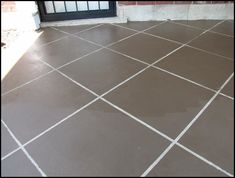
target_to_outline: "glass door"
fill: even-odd
[[[40,15],[41,21],[45,22],[46,21],[59,21],[64,20],[81,19],[90,18],[109,17],[116,16],[116,5],[115,1],[37,1],[39,8]]]

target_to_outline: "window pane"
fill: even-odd
[[[55,7],[56,12],[65,12],[64,1],[54,1]]]
[[[109,2],[107,1],[100,1],[100,9],[104,9],[102,10],[106,9],[109,9]]]
[[[75,11],[76,11],[76,4],[75,3],[77,2],[73,1],[65,1],[66,3],[66,8],[68,12]]]
[[[88,10],[87,6],[87,2],[85,1],[77,1],[78,11],[84,11]]]
[[[98,1],[88,1],[89,6],[89,10],[99,10],[99,8]]]
[[[45,4],[47,14],[48,13],[54,13],[54,10],[52,1],[46,1],[44,2]]]

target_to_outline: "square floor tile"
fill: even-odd
[[[232,97],[234,97],[234,78],[230,79],[230,80],[225,86],[221,92],[222,93],[223,93]]]
[[[60,69],[64,73],[78,82],[84,85],[93,91],[100,95],[112,88],[121,82],[137,72],[146,66],[143,64],[116,53],[110,51],[106,49],[102,49],[102,50],[70,64]]]
[[[234,36],[234,24],[230,22],[226,21],[222,23],[210,30],[213,31],[229,35]]]
[[[211,52],[227,57],[232,58],[234,58],[234,39],[231,37],[225,36],[210,32],[206,32],[206,33],[202,35],[198,38],[192,41],[189,45]]]
[[[75,34],[73,33],[78,33],[79,32],[90,28],[95,26],[97,25],[78,25],[74,26],[59,26],[55,28],[63,31],[64,31],[68,33]]]
[[[17,148],[18,148],[18,145],[17,144],[12,137],[3,124],[1,122],[1,157],[5,156],[6,155],[11,152]]]
[[[180,79],[158,70],[159,69],[150,68],[113,91],[105,96],[103,97],[111,102],[137,117],[143,121],[161,131],[174,139],[178,135],[203,107],[213,94],[213,92],[204,89],[181,79]]]
[[[197,29],[189,27],[186,27],[186,26],[173,23],[168,22],[166,23],[160,24],[159,26],[152,28],[146,31],[148,33],[159,36],[169,39],[177,41],[182,43],[186,43],[191,40],[198,35],[204,31]]]
[[[118,23],[118,25],[122,25],[121,26],[129,28],[140,31],[144,30],[158,24],[162,22],[163,21],[145,21],[141,22],[135,21],[129,21],[126,23]]]
[[[52,69],[46,65],[42,62],[38,60],[32,56],[25,54],[13,67],[4,78],[1,83],[1,92],[4,93],[21,85],[33,79],[50,71]]]
[[[144,61],[148,63],[152,63],[157,60],[164,56],[175,49],[180,46],[179,44],[167,41],[159,38],[144,34],[138,34],[111,46],[109,47],[111,48],[125,54],[138,59]]]
[[[46,173],[49,176],[132,176],[139,176],[144,172],[148,165],[152,163],[156,157],[158,157],[170,143],[164,138],[115,109],[102,101],[98,100],[98,101],[89,106],[43,136],[26,146],[26,148]]]
[[[67,36],[66,34],[57,30],[50,28],[41,28],[41,30],[37,32],[41,34],[40,35],[36,41],[34,42],[33,47],[35,47],[35,48],[47,43],[51,42],[60,38]]]
[[[91,41],[97,43],[101,45],[107,45],[111,43],[115,42],[121,39],[136,33],[135,31],[130,30],[115,26],[113,25],[105,24],[103,25],[98,27],[78,34],[77,35],[81,37]]]
[[[63,76],[56,72],[52,72],[52,73],[31,83],[8,94],[2,97],[2,118],[6,123],[12,131],[23,144],[39,134],[43,131],[78,109],[90,101],[95,98],[94,96],[72,82]]]
[[[206,86],[213,89],[218,90],[221,86],[233,72],[233,61],[197,50],[189,47],[183,47],[174,53],[159,62],[160,63],[154,64],[157,66],[164,69],[184,77],[198,83]]]
[[[99,48],[98,46],[92,44],[74,37],[67,37],[62,39],[44,47],[44,46],[34,51],[32,55],[33,55],[40,59],[45,61],[50,64],[54,67],[58,67],[69,62],[78,58]]]
[[[9,157],[2,161],[1,162],[1,176],[6,177],[29,177],[27,176],[36,177],[41,177],[41,175],[34,165],[31,162],[26,156],[23,152],[23,151],[20,150],[18,151]]]
[[[215,25],[221,21],[218,20],[178,20],[174,21],[174,22],[183,24],[199,28],[204,29],[205,29],[205,30],[210,28],[214,26]]]
[[[190,149],[206,158],[232,174],[233,174],[234,170],[234,108],[234,101],[223,96],[218,96],[204,112],[192,126],[185,134],[179,142],[184,145]]]
[[[198,158],[179,147],[175,145],[151,171],[147,176],[151,176],[157,177],[159,176],[166,177],[170,176],[175,177],[192,177],[205,176],[214,177],[212,176],[219,177],[227,177],[227,176],[215,168],[206,163],[202,161]]]

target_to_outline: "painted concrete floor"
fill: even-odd
[[[1,168],[2,176],[234,176],[234,91],[233,84],[234,60],[233,21],[229,20],[219,21],[201,21],[130,22],[126,24],[105,24],[81,26],[49,28],[42,29],[42,34],[9,73],[2,82],[2,86],[1,159]]]

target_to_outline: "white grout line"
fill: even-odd
[[[64,118],[58,122],[42,132],[38,135],[33,138],[27,142],[23,144],[23,147],[27,146],[29,144],[45,134],[54,128],[67,120],[71,117],[73,116],[82,110],[86,108],[93,103],[99,99],[101,98],[99,97],[98,97],[94,99],[85,105],[78,109],[74,112]]]
[[[108,46],[103,46],[95,43],[93,44],[98,45],[102,47],[98,49],[86,54],[63,65],[55,69],[59,69],[72,63],[85,57],[90,55],[103,49],[107,49],[114,52],[122,55],[127,56],[127,55],[121,53],[115,50],[108,48],[108,47],[112,45],[120,42],[133,36],[138,34],[140,32],[136,33],[135,33],[129,36],[112,43],[107,45]],[[47,75],[53,71],[50,71],[50,72],[43,74],[29,81],[18,86],[17,87],[10,90],[9,90],[1,95],[2,96],[3,96],[9,93],[30,83]],[[63,37],[48,43],[41,46],[43,46],[52,43],[66,37],[68,37],[69,36],[65,36],[65,37]],[[61,30],[57,29],[53,27],[50,27],[55,30],[60,31],[63,33],[69,34],[70,35],[74,35],[69,33],[68,33]],[[130,57],[129,55],[129,58],[132,58],[132,59],[145,64],[148,65],[150,65],[146,63],[137,59]],[[90,28],[79,32],[78,33],[86,31],[92,29]],[[94,27],[91,28],[94,28],[102,25],[104,24],[101,24]],[[75,35],[77,38],[78,36]],[[82,40],[84,40],[83,37]],[[157,25],[159,25],[158,23]],[[155,24],[154,26],[156,26]],[[145,30],[147,30],[146,28]],[[88,42],[90,42],[89,40]]]
[[[59,69],[68,65],[83,58],[88,56],[101,50],[105,48],[103,47],[99,48],[98,49],[84,55],[80,57],[69,62],[64,64],[61,66],[55,69]]]
[[[161,160],[179,140],[197,120],[201,115],[214,100],[223,88],[229,81],[233,76],[233,72],[223,84],[220,88],[206,104],[200,111],[193,119],[183,130],[174,140],[155,161],[151,164],[141,176],[141,177],[145,177]],[[226,171],[222,171],[225,173],[229,176],[233,176],[231,174]]]
[[[101,26],[105,24],[99,24],[97,25],[96,25],[92,27],[82,30],[78,32],[72,34],[78,34],[83,32],[88,31],[90,30]],[[56,27],[55,26],[55,28],[56,28]],[[57,26],[57,28],[58,28],[58,27]]]
[[[161,60],[177,50],[183,47],[184,45],[181,46],[177,48],[176,49],[165,56],[156,61],[150,65],[149,65],[143,69],[133,76],[130,77],[117,86],[113,88],[107,92],[100,96],[98,95],[94,92],[89,89],[87,90],[90,91],[94,94],[98,96],[100,99],[114,107],[125,114],[126,114],[138,122],[142,124],[147,127],[156,132],[165,138],[171,141],[172,139],[167,136],[161,132],[156,129],[155,129],[144,122],[140,120],[134,116],[117,106],[103,98],[102,97],[116,88],[121,85],[128,81],[134,77],[138,75],[148,68]],[[62,75],[74,82],[78,85],[84,88],[85,89],[87,89],[88,88],[79,83],[75,81],[66,75],[61,72]],[[154,163],[156,164],[151,165],[149,169],[151,169],[160,161],[163,156],[162,156]],[[171,144],[170,145],[167,150],[164,151],[165,154],[175,145]],[[223,172],[227,172],[220,167],[219,168],[219,170],[223,170]],[[216,164],[209,164],[211,165],[215,165]],[[215,168],[217,168],[218,166],[216,165]],[[173,143],[175,144],[174,141]]]
[[[48,45],[63,39],[69,36],[64,36],[62,37],[57,39],[49,42],[48,43],[44,43],[44,44],[38,46],[38,48],[40,48]],[[84,32],[97,27],[101,26],[103,24],[99,24],[99,25],[94,26],[90,28],[85,29],[75,33],[73,34],[80,34],[78,33]],[[56,30],[55,28],[54,30]]]
[[[182,43],[164,38],[162,37],[150,34],[143,32],[151,28],[153,28],[159,25],[167,22],[168,21],[164,21],[160,23],[150,27],[144,30],[138,32],[129,36],[115,42],[107,45],[108,46],[103,46],[85,39],[77,36],[75,35],[77,37],[82,40],[92,43],[96,45],[99,45],[101,48],[98,49],[78,58],[67,63],[57,68],[58,69],[59,69],[72,63],[89,55],[99,51],[103,49],[107,49],[118,54],[120,54],[147,65],[149,65],[149,64],[145,62],[132,57],[117,51],[110,48],[107,48],[112,45],[120,42],[124,40],[140,33],[144,33],[144,34],[160,38],[177,43],[182,44],[184,43]],[[16,89],[20,88],[25,85],[30,83],[35,80],[37,80],[37,78],[41,78],[41,76],[38,77],[23,84],[6,92],[2,94],[2,96],[11,92],[15,90]],[[185,46],[186,46],[211,54],[221,57],[231,60],[233,60],[233,59],[210,52],[185,44]],[[55,30],[60,31],[67,34],[75,36],[73,35],[75,34],[71,34],[55,28],[54,27],[50,27],[53,28]],[[126,28],[132,30],[134,30],[127,27],[123,27],[119,25],[116,24],[114,25],[122,28]],[[84,31],[88,30],[90,29],[86,29]],[[99,26],[103,25],[101,24],[102,25],[97,25]],[[93,27],[94,28],[98,26]],[[44,75],[45,74],[41,75],[44,76]],[[230,99],[232,98],[230,97],[229,97]],[[115,24],[110,24],[113,25]],[[80,32],[82,32],[81,30]],[[224,96],[226,96],[225,94]]]
[[[157,35],[152,34],[147,32],[143,32],[143,34],[151,36],[165,40],[171,42],[176,43],[181,45],[186,43],[184,43],[174,40],[170,39]]]
[[[155,161],[151,164],[141,176],[141,177],[145,177],[161,160],[169,151],[178,141],[183,135],[191,126],[198,118],[202,113],[209,105],[215,98],[220,92],[230,79],[233,75],[233,73],[225,82],[215,94],[207,103],[202,109],[194,118],[185,128],[177,137],[163,152]],[[212,28],[213,28],[223,22],[223,20],[212,27],[210,29],[206,30],[199,35],[188,42],[189,43],[193,40],[199,37],[203,34],[210,30]],[[183,45],[181,46],[183,46],[187,44],[187,43]]]
[[[2,157],[1,160],[2,161],[17,151],[21,149],[19,146],[18,148],[17,148],[11,152]]]
[[[234,61],[233,60],[233,58],[226,57],[213,52],[211,52],[195,47],[188,45],[188,43],[184,46],[190,47],[194,49],[202,51],[207,53],[210,54],[221,57],[226,59]],[[141,33],[155,37],[166,40],[172,42],[177,43],[182,45],[184,44],[186,43],[184,43],[170,39],[156,35],[148,33],[149,32],[144,32],[145,30],[144,31],[140,32],[142,31],[138,31]],[[130,29],[131,28],[125,27],[124,27],[120,25],[115,24],[115,26],[119,26],[118,27]],[[206,30],[205,28],[204,30],[208,31],[207,30],[211,32],[210,29],[209,27],[209,29]],[[192,41],[191,39],[190,43]],[[152,28],[155,26],[151,27]],[[114,25],[113,23],[112,25]],[[148,30],[147,28],[146,30]]]
[[[46,65],[52,68],[52,69],[60,74],[66,78],[70,80],[77,85],[88,91],[94,95],[98,97],[99,95],[94,92],[88,88],[83,85],[82,85],[73,79],[62,72],[52,66],[46,62],[42,60],[39,61],[41,61]]]
[[[20,148],[31,162],[33,164],[43,177],[46,177],[46,175],[42,170],[31,156],[27,151],[22,145],[20,142],[15,136],[12,132],[8,127],[4,121],[2,119],[1,121],[5,127],[8,131],[9,133],[18,145]]]
[[[203,49],[195,47],[190,45],[186,45],[186,46],[197,50],[202,51],[206,53],[211,54],[216,56],[221,57],[225,59],[227,59],[231,61],[234,61],[234,59],[229,57],[224,56],[213,52],[207,51]]]
[[[232,100],[234,100],[234,98],[223,93],[220,93],[220,95],[224,96]]]
[[[43,47],[47,46],[53,43],[61,40],[69,36],[64,36],[62,37],[61,37],[55,40],[51,41],[47,43],[45,43],[41,45],[40,44],[37,48],[39,49]]]
[[[35,81],[45,76],[46,76],[54,71],[55,70],[50,70],[50,71],[35,78],[29,81],[18,86],[14,88],[9,90],[6,92],[0,95],[2,96],[6,95],[22,87]]]
[[[130,77],[105,93],[92,101],[78,110],[68,116],[56,124],[52,126],[43,132],[26,143],[22,146],[26,146],[27,145],[38,138],[46,133],[55,127],[71,117],[72,116],[85,108],[94,102],[99,99],[102,99],[104,101],[117,109],[122,112],[146,127],[159,134],[165,138],[170,141],[174,140],[172,139],[163,133],[161,132],[149,125],[127,112],[115,105],[103,98],[102,97],[113,90],[119,86],[123,84],[127,81],[131,79],[137,75],[141,73],[145,70],[151,66],[147,66],[147,67],[143,69],[137,73],[133,76]],[[84,87],[82,88],[86,89],[88,88]],[[73,82],[75,81],[73,80],[72,80]],[[76,84],[78,84],[77,81]],[[78,85],[81,86],[81,84]],[[89,88],[88,90],[90,91]],[[214,165],[213,163],[212,165]],[[215,166],[216,168],[216,165]]]
[[[151,26],[143,30],[138,30],[131,28],[123,26],[118,24],[112,23],[110,23],[111,25],[123,28],[130,30],[137,31],[135,32],[140,32],[140,33],[148,30],[156,27],[169,21],[165,20],[157,24]]]
[[[208,90],[212,91],[212,92],[216,93],[216,90],[212,89],[201,84],[195,82],[186,78],[171,72],[156,66],[152,66],[152,67],[167,73],[177,77],[178,78],[180,78],[189,82],[196,85]]]
[[[165,56],[156,61],[150,65],[149,65],[140,71],[122,82],[111,89],[100,96],[86,87],[75,81],[61,72],[59,70],[59,73],[60,73],[67,78],[68,78],[73,82],[96,95],[98,97],[86,105],[79,109],[62,120],[56,124],[46,130],[23,145],[25,146],[35,140],[49,131],[72,116],[80,111],[94,102],[99,99],[101,99],[112,106],[124,113],[126,114],[138,122],[145,126],[169,140],[172,141],[172,139],[166,135],[149,125],[144,122],[133,116],[129,113],[127,112],[115,105],[103,98],[102,97],[110,92],[128,81],[138,75],[151,66],[158,62],[162,59],[166,57],[172,53],[186,45],[186,44],[183,45],[171,52]],[[209,165],[211,165],[216,168],[218,168],[224,172],[224,170],[212,163]],[[194,154],[195,156],[200,157],[201,157],[201,156],[195,153]],[[204,159],[201,159],[205,161],[206,159],[202,157]],[[210,163],[209,161],[207,159],[207,163]],[[56,70],[57,71],[58,73],[58,70]],[[176,142],[175,144],[177,144]]]
[[[186,151],[190,153],[199,159],[205,162],[211,166],[216,168],[218,170],[231,177],[233,177],[233,175],[226,171],[210,161],[206,159],[200,155],[199,155],[193,151],[181,144],[177,142],[176,145],[180,147]]]
[[[189,25],[178,22],[172,21],[168,21],[171,23],[180,25],[185,26],[187,27],[196,29],[201,30],[207,30],[202,28]],[[210,30],[210,32],[220,35],[234,38],[234,36],[225,34],[223,33],[218,32],[214,31],[212,30],[214,29]]]

